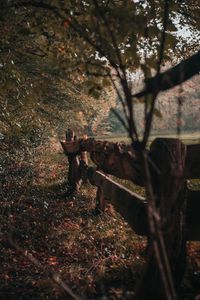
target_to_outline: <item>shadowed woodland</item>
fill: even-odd
[[[200,163],[199,159],[200,123],[199,113],[200,29],[200,6],[198,0],[186,1],[170,0],[107,1],[5,0],[0,2],[0,117],[0,160],[1,206],[0,239],[1,243],[0,299],[127,299],[150,300],[200,299],[200,225],[199,221],[200,207]]]
[[[21,173],[18,177],[21,181],[20,187],[18,180],[16,187],[13,178],[16,174],[16,170],[9,171],[10,177],[6,179],[7,183],[2,193],[1,210],[1,228],[3,235],[1,235],[1,286],[0,291],[2,299],[71,299],[64,289],[52,280],[48,272],[55,272],[59,274],[63,281],[85,298],[90,299],[101,299],[105,297],[109,299],[133,299],[136,284],[141,275],[142,268],[144,265],[146,253],[146,239],[134,234],[128,225],[114,210],[108,207],[104,214],[96,215],[95,210],[96,203],[95,198],[96,190],[88,185],[82,187],[80,193],[75,199],[71,197],[66,198],[66,158],[56,149],[51,150],[52,142],[45,149],[39,148],[34,160],[34,169],[27,169],[27,165],[20,168]],[[187,247],[188,257],[187,269],[181,288],[181,299],[193,299],[199,293],[199,242],[190,242]],[[27,253],[31,253],[41,264],[40,268],[27,258]],[[126,183],[127,187],[142,194],[142,190],[135,186],[131,186]],[[190,188],[197,189],[199,183],[192,182]],[[14,245],[10,244],[9,237],[13,240],[20,249],[16,249]],[[12,183],[13,190],[9,189]]]

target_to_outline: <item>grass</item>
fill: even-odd
[[[83,299],[99,299],[103,300],[110,299],[114,300],[119,299],[133,299],[136,283],[140,277],[145,260],[145,254],[146,240],[136,235],[118,214],[110,210],[103,214],[97,216],[94,214],[96,189],[89,185],[83,186],[76,198],[65,198],[66,188],[67,166],[66,160],[59,147],[55,148],[51,147],[47,148],[41,147],[34,159],[34,175],[31,182],[22,181],[20,186],[10,177],[5,184],[4,198],[1,199],[1,233],[0,237],[1,247],[0,258],[1,262],[0,283],[0,299],[7,300],[71,299],[60,285],[54,283],[48,275],[49,271],[59,274],[63,281],[77,294]],[[189,260],[187,274],[184,280],[182,290],[182,299],[193,299],[198,293],[198,285],[200,281],[199,269],[200,265],[200,243],[188,243],[188,254]],[[129,183],[120,181],[128,187],[139,193],[143,193],[144,191]],[[28,259],[29,253],[42,265],[39,267]],[[9,238],[11,238],[16,246],[21,248],[22,252],[14,246],[10,245]]]
[[[21,188],[23,193],[14,200],[14,194],[5,201],[1,201],[2,210],[1,215],[2,222],[1,249],[1,262],[0,299],[70,299],[59,285],[55,285],[46,273],[47,269],[59,274],[63,281],[75,292],[85,299],[94,299],[104,297],[116,299],[131,299],[134,291],[134,286],[144,261],[145,240],[135,235],[118,214],[112,215],[108,212],[98,216],[94,214],[96,190],[90,186],[83,187],[76,199],[65,198],[66,184],[65,179],[67,174],[66,163],[66,158],[58,153],[46,153],[42,151],[35,160],[35,174],[31,186]],[[27,258],[28,252],[43,266],[39,268]],[[24,255],[17,249],[9,244],[8,237],[12,237],[14,243],[24,251]],[[17,190],[17,186],[13,186],[13,191]]]
[[[151,144],[153,140],[159,137],[170,138],[180,138],[184,144],[193,144],[200,143],[200,132],[186,132],[188,133],[183,133],[179,136],[176,135],[178,134],[172,133],[168,133],[154,134],[150,136],[149,140],[149,144]],[[130,143],[130,139],[124,135],[121,136],[107,135],[104,137],[95,137],[96,139],[112,141],[113,142],[121,142]]]

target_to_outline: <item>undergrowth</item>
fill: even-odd
[[[9,173],[10,178],[4,179],[1,203],[1,233],[0,237],[1,245],[0,258],[1,262],[0,283],[0,299],[6,300],[45,299],[71,299],[62,286],[53,282],[49,276],[49,271],[59,275],[63,282],[69,286],[82,299],[133,299],[136,283],[140,278],[145,260],[146,239],[136,235],[116,212],[108,207],[106,213],[95,216],[95,188],[88,185],[82,187],[79,194],[74,198],[66,198],[67,161],[58,146],[47,148],[39,148],[32,167],[32,177],[27,180],[21,180],[19,184],[14,176]],[[193,299],[198,293],[200,257],[199,243],[188,243],[189,262],[187,274],[183,282],[182,299]],[[29,255],[35,259],[31,261]]]

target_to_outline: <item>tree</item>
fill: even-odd
[[[187,43],[183,36],[180,40],[174,32],[182,25],[186,24],[196,33],[199,29],[197,14],[199,10],[198,1],[193,1],[189,4],[185,1],[162,1],[158,0],[140,1],[116,1],[78,0],[74,1],[34,1],[10,1],[9,5],[18,9],[22,7],[35,10],[42,9],[59,18],[66,30],[65,37],[70,38],[68,45],[72,44],[73,54],[69,63],[75,63],[75,69],[81,71],[82,76],[92,77],[94,81],[94,88],[90,88],[90,91],[98,91],[104,80],[108,78],[115,88],[122,105],[124,113],[124,119],[115,112],[131,138],[133,148],[138,152],[142,162],[148,200],[148,212],[151,243],[151,249],[150,256],[156,259],[164,287],[162,293],[166,299],[176,299],[175,293],[165,245],[161,229],[163,224],[159,216],[150,178],[149,159],[146,148],[151,128],[157,95],[160,91],[166,88],[166,80],[163,80],[167,73],[161,74],[163,63],[170,61],[172,55],[178,57],[192,55],[188,60],[171,70],[167,74],[172,82],[169,87],[177,84],[175,74],[180,74],[181,79],[178,84],[200,71],[198,65],[194,72],[188,73],[186,69],[189,63],[189,71],[194,65],[197,58],[198,61],[199,53],[194,54],[198,47],[198,43]],[[134,115],[134,98],[144,96],[144,134],[140,142],[137,126]],[[146,83],[146,88],[142,94],[136,93],[130,81],[131,73],[139,68],[143,70]],[[121,89],[115,84],[118,79]],[[101,79],[96,81],[93,77]],[[146,79],[154,76],[154,79]]]
[[[17,1],[1,1],[0,20],[0,31],[2,38],[0,44],[0,77],[1,81],[0,98],[0,130],[3,138],[2,155],[7,156],[8,160],[22,160],[31,154],[33,149],[41,142],[41,138],[48,134],[48,129],[53,126],[59,134],[70,123],[79,130],[83,130],[84,126],[88,126],[88,115],[83,125],[78,114],[82,110],[84,117],[88,112],[91,117],[98,105],[94,106],[93,94],[100,98],[101,92],[99,89],[98,80],[96,80],[96,89],[94,89],[94,82],[91,86],[91,81],[84,77],[81,70],[81,60],[83,61],[85,56],[81,47],[71,38],[71,34],[65,35],[67,24],[60,20],[58,21],[56,16],[47,10],[42,10],[32,7],[28,7],[21,6],[17,8]],[[73,107],[74,114],[70,113]],[[59,130],[62,122],[63,128]],[[102,101],[100,99],[99,106]]]

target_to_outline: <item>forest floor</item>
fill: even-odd
[[[109,207],[104,214],[95,215],[95,189],[87,185],[81,188],[80,193],[74,198],[67,198],[65,194],[66,190],[67,162],[58,144],[52,143],[51,147],[39,147],[31,165],[13,166],[3,184],[4,189],[0,203],[0,216],[1,220],[0,235],[1,250],[0,255],[0,299],[7,300],[72,299],[66,289],[69,288],[82,299],[97,299],[101,300],[112,299],[133,299],[136,283],[140,277],[145,260],[145,254],[146,240],[136,235],[116,212]],[[200,243],[191,241],[188,245],[188,257],[187,270],[182,286],[180,299],[194,299],[200,292]],[[16,176],[20,176],[21,180],[16,180]]]

